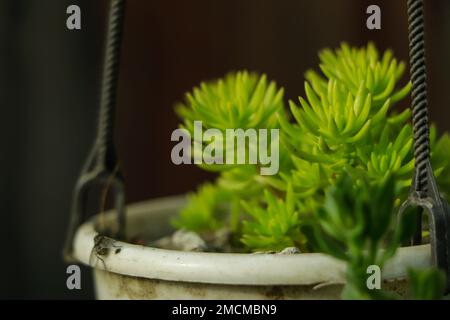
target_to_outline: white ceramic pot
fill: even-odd
[[[344,264],[329,256],[318,253],[311,253],[287,255],[273,254],[235,254],[188,252],[160,249],[97,237],[92,220],[78,228],[74,243],[75,256],[80,262],[93,267],[97,299],[104,299],[334,299],[338,299],[344,282]],[[179,196],[147,201],[131,205],[127,209],[127,235],[131,238],[143,235],[148,239],[157,239],[172,232],[169,221],[185,202],[185,198]],[[405,275],[408,267],[421,268],[428,267],[431,262],[429,245],[422,246],[401,248],[396,255],[385,267],[383,271],[384,286],[403,294],[405,289]],[[108,213],[105,219],[113,219],[112,213]]]

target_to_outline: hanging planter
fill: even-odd
[[[74,255],[77,260],[93,268],[97,298],[102,299],[281,299],[339,299],[344,281],[345,264],[329,256],[319,253],[311,253],[287,255],[275,254],[241,254],[190,252],[160,249],[118,241],[107,238],[99,239],[93,222],[89,222],[79,227],[74,243]],[[145,235],[157,239],[173,232],[170,221],[186,203],[185,197],[171,197],[134,204],[127,208],[127,233],[132,239]],[[425,269],[431,265],[430,248],[429,244],[420,246],[401,248],[397,254],[383,270],[384,287],[403,295],[407,292],[405,280],[409,268]],[[114,212],[107,215],[106,219],[114,220]]]
[[[450,235],[450,215],[447,203],[439,192],[431,163],[445,180],[450,171],[449,137],[445,135],[437,142],[429,136],[424,48],[423,5],[421,0],[408,0],[410,30],[411,82],[398,89],[397,84],[405,68],[387,50],[381,58],[373,44],[363,48],[352,48],[344,43],[337,51],[325,50],[320,53],[322,75],[308,71],[304,98],[299,97],[299,106],[290,100],[291,120],[285,111],[282,90],[263,76],[240,71],[196,88],[176,110],[183,120],[182,130],[175,135],[182,140],[171,158],[177,164],[194,162],[204,168],[221,173],[216,182],[205,184],[192,196],[163,198],[124,207],[124,187],[113,143],[113,122],[124,0],[112,0],[111,4],[98,136],[75,189],[72,217],[65,249],[66,259],[80,262],[93,267],[98,299],[335,299],[340,297],[356,299],[397,298],[401,297],[436,298],[450,288]],[[194,252],[155,247],[158,239],[171,236],[175,228],[196,232],[196,236],[207,238],[223,227],[231,235],[223,247],[204,250],[217,252]],[[95,183],[113,187],[116,209],[97,216],[82,224],[86,191]],[[412,109],[400,113],[391,111],[392,106],[412,90]],[[422,227],[422,214],[427,218],[429,233]],[[240,137],[229,128],[242,128]],[[182,138],[194,136],[188,144]],[[412,115],[413,126],[406,124]],[[435,149],[431,159],[430,145]]]

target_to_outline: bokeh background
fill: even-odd
[[[187,192],[203,181],[213,177],[192,166],[174,166],[170,160],[170,135],[178,123],[172,105],[183,98],[184,93],[202,80],[219,77],[231,70],[246,69],[265,73],[286,88],[286,98],[294,98],[303,93],[303,72],[317,65],[317,51],[324,47],[337,47],[342,40],[354,45],[363,45],[372,39],[380,49],[392,48],[399,59],[408,60],[406,0],[181,0],[128,0],[118,96],[116,141],[126,180],[128,202]],[[0,0],[0,79],[1,133],[0,169],[0,298],[70,299],[94,297],[89,270],[83,268],[82,291],[66,290],[66,267],[60,256],[67,224],[73,186],[94,136],[96,120],[107,2],[103,0]],[[450,130],[450,0],[425,0],[431,117],[441,130]],[[382,10],[382,29],[373,31],[365,29],[366,9],[369,4],[378,4]],[[66,7],[72,4],[80,5],[82,13],[82,31],[66,30]]]

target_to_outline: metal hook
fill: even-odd
[[[428,108],[425,51],[425,30],[423,0],[408,0],[409,45],[410,49],[410,69],[412,85],[412,106],[414,137],[414,147],[415,167],[411,190],[408,198],[401,207],[399,213],[400,219],[408,207],[420,208],[429,216],[429,225],[432,260],[433,264],[444,271],[447,275],[446,292],[450,292],[450,211],[449,206],[445,199],[440,195],[430,160],[430,150]],[[418,215],[418,227],[412,243],[418,245],[421,241],[421,234],[422,228],[421,223],[422,211]]]
[[[113,234],[105,230],[98,230],[109,235],[122,240],[125,236],[125,205],[124,182],[119,170],[114,170],[118,165],[117,156],[113,139],[114,131],[114,121],[118,80],[120,56],[125,8],[125,0],[110,0],[109,14],[104,61],[101,91],[100,111],[97,134],[93,147],[87,158],[75,187],[72,202],[71,215],[64,248],[64,257],[66,261],[73,261],[73,243],[76,230],[85,218],[87,192],[94,184],[102,184],[111,179],[115,197],[115,208],[117,215],[117,232]]]
[[[81,174],[76,184],[73,195],[73,201],[71,211],[71,216],[64,249],[64,259],[67,261],[74,261],[73,256],[73,242],[77,228],[83,222],[86,217],[85,215],[87,198],[89,189],[95,185],[99,185],[103,184],[108,180],[112,181],[112,185],[115,195],[114,199],[115,203],[114,206],[117,214],[116,217],[116,232],[112,229],[98,229],[102,234],[119,239],[123,239],[125,236],[125,206],[124,185],[122,176],[119,174],[110,175],[112,174],[100,167],[96,167],[94,170]]]
[[[408,199],[401,205],[399,212],[399,219],[403,216],[408,208],[420,208],[419,218],[417,231],[412,242],[413,245],[420,244],[421,238],[421,222],[422,212],[428,215],[432,263],[445,272],[447,276],[446,293],[450,292],[450,238],[448,233],[450,225],[450,209],[446,200],[440,195],[431,165],[428,161],[427,165],[428,181],[428,191],[425,193],[415,190],[415,188],[411,189]]]

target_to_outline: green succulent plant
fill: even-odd
[[[432,153],[432,163],[436,173],[438,182],[441,191],[447,199],[450,199],[450,137],[448,133],[446,133],[441,136],[441,138],[434,142],[435,138],[432,139],[432,143],[431,147]],[[435,130],[431,130],[432,134],[433,134]]]
[[[385,51],[381,59],[377,50],[373,43],[369,43],[365,48],[350,47],[347,43],[343,43],[340,48],[334,51],[327,49],[323,50],[319,53],[320,61],[320,68],[328,79],[334,79],[343,84],[354,97],[361,91],[361,84],[373,96],[373,105],[378,108],[382,106],[388,100],[394,103],[404,98],[409,92],[411,86],[409,82],[403,88],[396,90],[395,88],[397,83],[401,78],[405,70],[405,64],[395,59],[391,50]],[[313,88],[318,89],[320,84],[323,88],[327,81],[322,79],[315,72],[311,71],[307,73],[307,78],[316,84]]]
[[[402,182],[402,186],[406,187],[410,186],[412,173],[414,168],[414,161],[412,149],[413,144],[412,135],[412,127],[407,123],[398,133],[397,130],[392,130],[391,126],[386,126],[383,130],[377,143],[371,146],[362,146],[358,147],[357,152],[359,158],[363,164],[367,164],[366,169],[369,176],[376,180],[382,179],[388,174],[395,174],[398,180]]]
[[[327,252],[345,261],[349,267],[347,288],[344,293],[348,298],[384,298],[386,293],[369,292],[361,286],[360,281],[366,274],[361,267],[370,263],[382,265],[391,257],[411,227],[412,221],[395,224],[396,212],[410,185],[414,166],[411,113],[407,105],[399,105],[412,88],[408,81],[401,85],[405,64],[396,60],[389,49],[380,55],[373,44],[358,48],[344,44],[336,50],[325,49],[320,52],[320,73],[310,70],[305,74],[304,94],[298,98],[298,102],[288,101],[289,111],[285,107],[283,89],[263,76],[243,71],[228,74],[224,78],[203,83],[186,95],[185,101],[176,107],[176,111],[183,121],[181,127],[194,134],[194,121],[201,121],[202,129],[216,129],[223,133],[228,129],[280,129],[279,172],[272,176],[260,176],[258,164],[199,164],[201,168],[219,173],[216,180],[199,188],[198,192],[189,196],[188,203],[174,223],[176,227],[202,232],[228,227],[238,241],[234,245],[241,251],[278,251],[290,246],[297,246],[303,251]],[[439,138],[434,127],[431,131],[432,160],[440,187],[447,196],[450,191],[450,136],[446,133]],[[433,276],[417,274],[415,284],[419,293],[422,279]],[[249,142],[244,151],[248,154],[256,147]],[[194,148],[203,146],[199,142]]]
[[[281,126],[285,134],[285,142],[294,154],[309,161],[331,164],[351,164],[359,160],[356,147],[366,145],[378,141],[386,125],[399,130],[410,115],[409,108],[401,113],[391,110],[394,104],[406,96],[410,89],[410,84],[405,85],[401,90],[394,91],[398,81],[404,70],[404,64],[392,59],[392,53],[388,50],[384,55],[382,61],[378,61],[378,54],[373,45],[369,44],[367,48],[355,49],[344,45],[334,53],[327,49],[321,52],[321,67],[326,77],[319,76],[315,71],[309,71],[306,76],[308,80],[305,84],[306,99],[299,97],[300,107],[290,100],[290,107],[296,123],[292,124],[284,117],[280,117]]]
[[[296,200],[291,187],[289,185],[285,200],[278,198],[267,190],[264,193],[264,201],[266,205],[262,207],[249,202],[243,202],[244,210],[254,219],[243,222],[243,232],[242,243],[254,251],[280,251],[288,247],[292,247],[296,246],[302,250],[305,248],[306,240],[305,236],[300,232],[301,220],[295,204]]]
[[[204,82],[198,87],[194,88],[192,92],[186,94],[185,102],[177,105],[176,110],[177,114],[184,120],[183,125],[187,130],[193,133],[194,129],[193,125],[194,121],[202,121],[204,129],[211,128],[218,129],[224,131],[230,128],[274,128],[277,124],[277,113],[284,108],[284,104],[283,97],[284,89],[278,88],[274,81],[268,82],[266,75],[259,76],[255,73],[250,73],[246,71],[240,71],[242,72],[230,73],[223,79],[208,83]]]
[[[178,216],[172,222],[175,227],[184,228],[188,230],[200,232],[200,233],[214,231],[219,229],[225,225],[225,222],[228,208],[223,206],[230,197],[230,195],[225,190],[208,183],[206,183],[200,187],[196,193],[192,193],[188,195],[188,203],[180,212]]]
[[[411,299],[420,300],[437,300],[441,299],[444,293],[445,285],[445,274],[441,270],[434,268],[426,270],[409,270],[408,274],[408,278],[411,284],[409,294]]]
[[[345,262],[347,266],[346,277],[346,284],[343,291],[343,299],[392,299],[401,298],[398,294],[384,290],[378,290],[370,289],[367,285],[367,271],[370,266],[377,266],[381,268],[392,257],[403,242],[411,238],[415,230],[416,220],[416,214],[414,210],[409,211],[399,220],[396,215],[395,188],[402,188],[397,180],[391,174],[376,182],[372,182],[363,174],[353,175],[346,173],[332,186],[327,189],[323,207],[318,210],[316,218],[313,222],[316,242],[321,251],[329,254]],[[445,275],[440,271],[431,269],[429,270],[410,270],[408,274],[409,282],[409,298],[418,299],[438,299],[443,296],[445,284]]]
[[[396,220],[394,212],[395,192],[395,181],[392,176],[387,176],[380,182],[372,184],[364,175],[353,177],[347,174],[341,177],[335,184],[327,189],[323,207],[318,210],[315,223],[317,244],[322,251],[346,262],[347,266],[347,283],[344,289],[344,298],[358,298],[363,299],[375,297],[380,299],[384,293],[377,290],[369,290],[366,284],[367,274],[366,269],[372,265],[378,265],[381,269],[384,264],[395,252],[402,240],[410,236],[408,229],[410,225],[406,223],[395,225]]]
[[[176,105],[176,112],[183,120],[181,127],[185,129],[194,137],[194,121],[201,121],[202,130],[211,129],[216,129],[223,133],[224,141],[217,141],[218,146],[226,146],[226,130],[237,128],[245,130],[250,129],[267,129],[278,128],[278,113],[284,112],[284,103],[283,99],[284,89],[278,87],[274,81],[268,81],[265,75],[260,76],[246,71],[239,72],[230,73],[221,79],[206,83],[201,83],[199,87],[194,88],[191,93],[186,94],[185,102]],[[274,180],[269,177],[262,177],[257,171],[257,165],[203,164],[199,167],[209,171],[222,172],[217,184],[224,189],[229,189],[232,194],[240,193],[237,202],[244,197],[262,193],[262,189]],[[288,153],[281,150],[280,155],[280,162],[283,170],[289,167],[288,162],[290,161]],[[250,140],[248,147],[245,151],[247,156],[257,148]],[[203,143],[194,143],[194,149],[203,147]],[[224,156],[231,150],[220,150]],[[236,160],[238,151],[235,146],[234,155]]]

